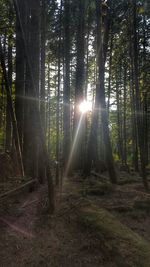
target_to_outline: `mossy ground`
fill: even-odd
[[[29,266],[42,267],[127,267],[150,267],[150,247],[149,243],[150,239],[150,213],[148,208],[150,196],[144,193],[141,183],[119,185],[113,186],[107,181],[103,181],[90,177],[85,180],[78,174],[75,175],[64,181],[64,187],[57,191],[56,204],[56,210],[54,216],[50,216],[46,213],[47,199],[47,192],[45,187],[21,198],[8,204],[1,209],[0,226],[0,265],[3,267],[24,267]],[[145,209],[145,204],[141,207],[141,203],[147,203]]]
[[[90,228],[98,237],[103,242],[103,246],[105,250],[107,250],[111,253],[113,253],[117,266],[123,266],[150,267],[150,244],[143,238],[126,226],[121,223],[109,212],[96,206],[90,204],[79,209],[79,222],[86,227]]]

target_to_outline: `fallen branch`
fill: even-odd
[[[136,194],[134,193],[139,194],[144,197],[150,197],[150,193],[145,193],[145,192],[134,189],[129,190],[127,189],[117,188],[116,190],[121,193],[131,193]]]
[[[104,181],[108,180],[108,177],[101,174],[94,172],[96,171],[91,171],[91,174],[104,180]]]
[[[0,200],[2,200],[12,196],[16,194],[25,189],[26,189],[37,182],[37,179],[33,179],[24,184],[14,189],[0,195]]]

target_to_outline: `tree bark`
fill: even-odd
[[[137,7],[136,4],[136,0],[134,0],[133,3],[133,43],[134,49],[133,53],[134,69],[134,73],[135,89],[135,93],[136,99],[135,97],[136,113],[136,119],[138,135],[138,139],[139,151],[140,155],[141,169],[143,181],[144,186],[147,191],[149,189],[146,175],[145,160],[145,155],[142,130],[143,127],[142,122],[141,112],[140,103],[139,81],[138,59],[138,55],[137,36],[137,18],[136,11]]]
[[[41,146],[43,150],[44,159],[44,163],[46,168],[46,174],[48,190],[49,204],[49,212],[52,213],[53,213],[55,207],[54,200],[54,190],[53,181],[51,173],[49,157],[49,153],[48,155],[45,139],[45,135],[43,127],[42,129],[42,124],[39,107],[38,102],[35,102],[35,109],[36,119],[38,124],[38,128],[39,140],[41,144]],[[18,16],[22,34],[23,38],[24,44],[25,53],[29,71],[31,82],[35,97],[37,98],[37,91],[36,87],[32,73],[32,66],[30,60],[28,49],[28,48],[24,31],[21,20],[20,14],[18,9],[17,0],[14,0],[14,4],[17,16]]]
[[[71,131],[70,114],[71,110],[70,112],[70,48],[71,44],[70,37],[70,0],[65,0],[64,5],[64,16],[65,14],[64,23],[64,69],[64,84],[63,99],[64,111],[63,118],[64,138],[64,146],[63,151],[64,151],[63,155],[65,166],[66,172],[65,170],[66,175],[70,172],[69,168],[67,171],[67,165],[69,158],[71,142]]]
[[[13,105],[11,94],[10,88],[9,85],[8,75],[6,69],[4,57],[2,46],[1,39],[0,40],[0,55],[1,65],[5,81],[5,85],[7,96],[7,101],[11,118],[12,122],[13,129],[14,133],[15,142],[17,154],[17,156],[19,163],[21,174],[23,177],[24,175],[24,168],[22,159],[22,155],[21,151],[19,135],[18,133],[17,122],[14,110]]]

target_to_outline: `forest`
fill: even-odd
[[[41,266],[56,267],[150,267],[150,78],[150,2],[146,0],[8,0],[0,0],[0,267],[9,267]]]

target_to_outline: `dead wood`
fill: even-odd
[[[29,187],[37,182],[37,179],[33,179],[24,184],[14,189],[0,195],[0,201],[4,200],[5,199],[13,196],[18,194],[19,193],[23,191],[21,190],[28,190],[26,189],[31,188]]]

